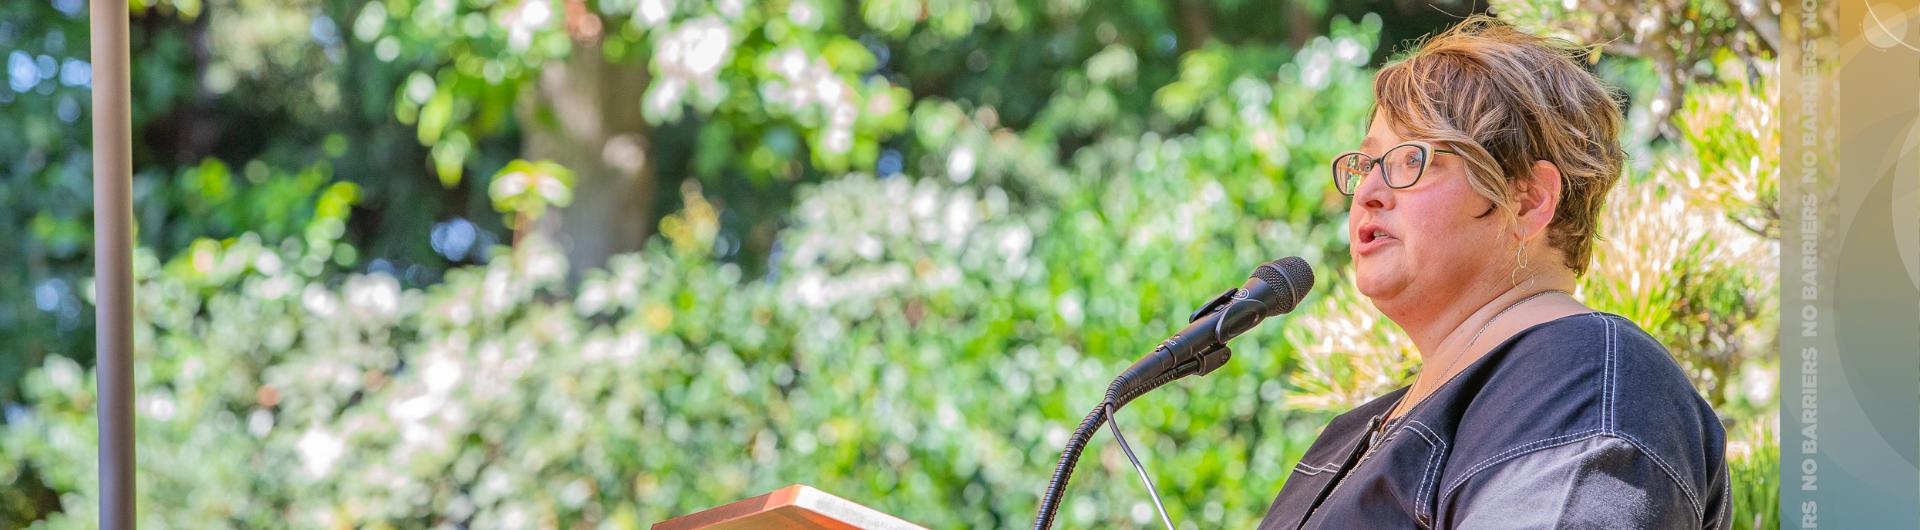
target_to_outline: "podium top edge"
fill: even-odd
[[[764,494],[670,519],[653,525],[651,530],[752,529],[760,528],[797,530],[814,529],[852,530],[927,530],[922,527],[899,518],[803,484],[792,484]]]

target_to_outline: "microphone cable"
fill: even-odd
[[[1132,464],[1144,484],[1158,514],[1168,530],[1176,530],[1168,515],[1160,498],[1157,494],[1157,489],[1151,479],[1149,474],[1135,454],[1121,432],[1121,428],[1118,424],[1116,409],[1111,401],[1104,403],[1107,418],[1113,435],[1118,444]]]

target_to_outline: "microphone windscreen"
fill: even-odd
[[[1290,256],[1271,261],[1256,268],[1252,275],[1274,287],[1281,299],[1273,306],[1275,310],[1269,316],[1291,312],[1312,288],[1315,281],[1312,269],[1302,258]]]

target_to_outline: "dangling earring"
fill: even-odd
[[[1523,270],[1530,270],[1527,257],[1524,252],[1524,243],[1518,241],[1516,245],[1515,260],[1516,266],[1510,270],[1510,286],[1518,286],[1517,273]],[[1534,279],[1530,273],[1530,281]]]

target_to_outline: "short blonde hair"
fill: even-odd
[[[1478,14],[1423,42],[1416,50],[1380,69],[1373,82],[1377,105],[1392,125],[1416,138],[1449,145],[1467,160],[1472,188],[1510,213],[1515,183],[1527,177],[1536,159],[1555,163],[1562,177],[1562,198],[1548,228],[1548,244],[1562,252],[1566,266],[1581,275],[1589,264],[1604,196],[1620,178],[1626,155],[1617,137],[1622,126],[1618,97],[1579,63],[1591,51],[1564,40],[1546,38],[1520,31],[1494,18]]]

